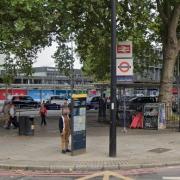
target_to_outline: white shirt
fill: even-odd
[[[14,107],[10,107],[9,112],[11,117],[14,117],[16,113],[15,112],[15,108]]]

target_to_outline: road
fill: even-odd
[[[54,173],[34,171],[35,172],[30,171],[16,170],[0,170],[0,180],[61,180],[59,179],[66,180],[71,180],[86,176],[87,174],[91,174],[91,172],[81,173],[82,172],[62,173]],[[116,171],[116,173],[120,174],[126,177],[128,177],[134,180],[180,180],[180,166],[172,166],[170,167],[148,168],[149,169],[132,169],[128,170]],[[98,180],[102,179],[102,175],[101,177],[93,178],[94,179]],[[110,180],[116,180],[119,178],[111,177]]]

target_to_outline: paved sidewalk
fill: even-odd
[[[109,158],[109,129],[108,125],[100,124],[100,123],[93,127],[93,123],[89,122],[92,125],[87,128],[87,144],[86,153],[81,155],[73,156],[69,154],[62,154],[59,147],[60,143],[60,140],[58,128],[58,119],[50,119],[47,127],[40,127],[37,122],[34,136],[19,136],[16,129],[7,130],[0,127],[0,168],[21,168],[35,170],[66,171],[78,171],[101,170],[123,169],[134,168],[148,167],[172,165],[180,165],[180,133],[172,130],[163,130],[159,131],[155,130],[128,129],[128,133],[123,133],[121,128],[117,127],[117,157],[113,158]]]

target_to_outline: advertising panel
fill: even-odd
[[[72,134],[71,147],[72,151],[72,155],[80,154],[85,152],[86,150],[86,99],[87,95],[85,94],[75,94],[72,96],[73,108],[72,125],[72,131],[71,129]]]
[[[6,90],[4,89],[0,89],[0,100],[5,100],[6,96]]]
[[[158,122],[159,118],[159,104],[157,103],[147,103],[146,105],[145,103],[144,110],[144,129],[153,129],[157,130],[158,128],[159,120]]]
[[[162,129],[166,128],[165,110],[165,104],[163,103],[147,103],[146,105],[145,103],[144,110],[144,128],[147,129],[154,129],[159,130],[157,129]]]
[[[11,99],[12,95],[27,95],[27,90],[23,89],[7,89],[9,90],[4,89],[0,89],[0,100],[5,100],[6,98],[6,93],[7,95],[7,99]]]
[[[50,96],[54,95],[54,90],[42,90],[41,93],[41,99],[43,100],[47,100],[51,97]]]
[[[68,97],[68,91],[66,90],[55,90],[55,95],[63,96],[64,97]]]
[[[28,89],[27,94],[32,97],[35,101],[39,101],[40,103],[41,99],[41,90],[29,90]]]

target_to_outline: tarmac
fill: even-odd
[[[180,165],[180,132],[174,129],[156,130],[134,129],[128,129],[125,133],[121,127],[117,127],[116,151],[116,157],[109,157],[109,123],[101,123],[97,122],[97,117],[92,112],[91,118],[87,121],[86,136],[86,152],[82,154],[73,156],[70,153],[62,154],[60,148],[60,137],[58,127],[58,117],[47,117],[48,124],[45,128],[40,126],[40,120],[36,117],[35,132],[34,136],[19,136],[17,129],[13,129],[7,130],[0,126],[0,168],[11,169],[40,170],[54,172],[59,171],[65,172],[80,171],[115,170],[124,169],[141,168],[156,167],[176,165]]]

